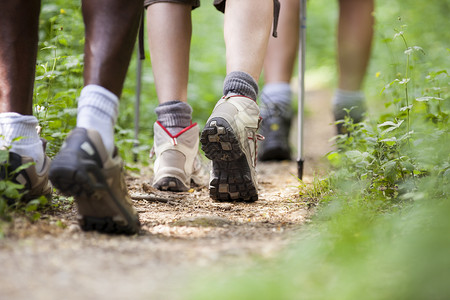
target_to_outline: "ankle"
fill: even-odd
[[[360,90],[353,91],[351,90],[336,89],[335,92],[332,102],[334,107],[335,106],[346,107],[347,109],[347,105],[352,105],[364,102],[365,101],[365,97],[364,93]]]
[[[158,122],[165,128],[173,135],[178,133],[185,128],[191,125],[192,113],[192,108],[188,103],[176,100],[160,104],[155,110],[157,117]]]
[[[31,157],[36,164],[36,170],[41,170],[44,162],[45,156],[43,146],[37,131],[38,121],[36,117],[29,115],[23,115],[16,113],[0,113],[0,148],[10,148],[10,151],[18,154],[22,156],[26,156]]]
[[[225,79],[224,82],[223,94],[226,96],[235,95],[241,95],[250,98],[256,102],[257,97],[258,93],[258,84],[252,76],[247,73],[239,71],[235,71],[228,74]]]
[[[270,83],[265,85],[261,93],[261,115],[263,118],[269,116],[273,114],[275,110],[284,115],[291,115],[292,113],[291,105],[292,99],[292,91],[289,83],[285,82],[277,82],[275,83]]]
[[[78,104],[77,127],[96,130],[100,135],[107,151],[111,156],[114,150],[114,128],[118,115],[119,100],[117,96],[103,87],[95,85],[89,85],[84,87],[78,100]]]

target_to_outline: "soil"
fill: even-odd
[[[4,228],[5,236],[0,242],[0,263],[2,271],[0,278],[0,299],[104,299],[182,299],[184,287],[188,285],[193,273],[251,261],[257,258],[268,258],[276,256],[292,239],[312,213],[310,199],[302,199],[299,195],[296,161],[258,164],[259,200],[254,203],[224,203],[210,200],[206,186],[183,193],[166,193],[154,190],[151,186],[151,168],[143,168],[140,173],[130,173],[127,177],[127,183],[142,224],[141,234],[133,236],[113,236],[90,232],[82,232],[77,224],[75,204],[69,202],[44,212],[40,220],[33,222],[23,216],[18,216]],[[303,181],[310,184],[314,175],[323,173],[325,169],[320,159],[332,148],[329,140],[334,133],[329,105],[330,91],[314,91],[307,93],[304,143],[305,147],[305,168]],[[292,137],[294,146],[296,133],[294,122]]]

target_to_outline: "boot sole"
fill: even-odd
[[[101,170],[94,161],[88,160],[84,160],[77,162],[73,160],[73,155],[64,155],[55,158],[51,167],[49,177],[54,186],[60,190],[65,195],[74,196],[78,207],[90,207],[89,211],[80,216],[79,223],[83,231],[97,231],[102,233],[115,234],[134,234],[139,232],[140,224],[136,216],[130,214],[117,197],[111,191]],[[120,220],[115,220],[111,217],[101,216],[104,209],[111,210],[111,205],[114,205],[113,210],[120,213],[126,221]]]
[[[167,176],[169,177],[164,177],[159,180],[155,183],[154,182],[153,187],[159,190],[163,191],[180,192],[184,192],[189,190],[189,188],[184,185],[178,178]]]
[[[261,161],[276,161],[291,160],[291,155],[289,150],[282,147],[274,147],[272,148],[266,148],[263,153],[261,153],[257,158]]]
[[[211,198],[218,201],[238,201],[253,202],[258,199],[257,190],[252,180],[250,167],[231,126],[225,119],[218,117],[214,117],[208,122],[201,134],[200,141],[202,145],[201,147],[208,159],[212,160],[213,166],[212,176],[209,188]]]

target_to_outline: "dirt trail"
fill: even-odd
[[[294,233],[308,217],[309,212],[306,205],[298,195],[295,162],[258,164],[260,190],[257,203],[225,203],[215,202],[210,199],[206,188],[175,195],[156,191],[151,188],[149,171],[144,169],[140,175],[132,174],[126,179],[132,195],[153,194],[159,199],[145,200],[134,200],[143,226],[141,234],[131,237],[106,235],[82,232],[76,224],[76,210],[72,208],[50,212],[37,222],[31,223],[23,218],[16,218],[7,231],[7,237],[0,241],[0,264],[2,271],[0,278],[0,299],[96,299],[100,298],[119,299],[180,299],[183,283],[187,283],[193,271],[206,266],[223,267],[230,263],[244,262],[256,257],[271,257],[286,245]],[[333,134],[329,104],[330,92],[308,92],[307,99],[308,116],[305,127],[305,143],[306,163],[304,181],[311,182],[313,173],[320,171],[320,157],[330,149],[329,139]]]

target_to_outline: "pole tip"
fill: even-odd
[[[301,159],[297,161],[298,177],[301,181],[302,180],[303,174],[304,159]]]

